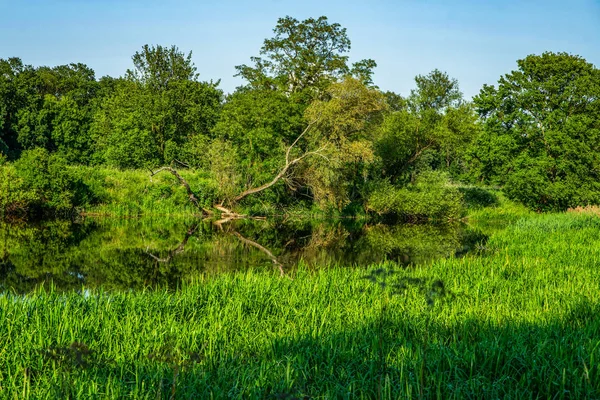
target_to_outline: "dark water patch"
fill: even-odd
[[[58,290],[78,290],[98,288],[105,290],[126,290],[157,287],[175,287],[185,280],[202,275],[251,269],[287,273],[302,262],[312,268],[322,268],[333,265],[353,267],[388,261],[404,266],[425,263],[439,258],[464,256],[482,246],[488,238],[479,231],[462,224],[442,225],[395,225],[371,224],[355,220],[309,221],[269,220],[265,221],[241,220],[220,224],[205,221],[173,219],[111,219],[87,218],[81,221],[53,221],[32,225],[0,224],[0,291],[19,293],[26,293],[41,285],[51,285]]]

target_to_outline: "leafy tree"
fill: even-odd
[[[351,69],[348,65],[348,58],[345,54],[350,50],[351,43],[346,33],[346,29],[337,23],[330,24],[327,17],[309,18],[303,21],[287,16],[279,19],[274,29],[275,37],[265,40],[260,51],[261,57],[252,57],[253,66],[243,65],[236,66],[238,75],[248,81],[251,86],[270,89],[278,89],[288,93],[294,93],[311,88],[319,90],[323,90],[331,83],[350,73]],[[363,60],[353,65],[352,72],[361,77],[364,82],[371,83],[372,70],[377,64],[372,60]]]
[[[222,91],[217,88],[218,83],[197,81],[198,75],[191,59],[191,52],[186,56],[175,47],[150,46],[146,45],[133,56],[134,69],[127,71],[126,78],[110,83],[115,90],[102,101],[94,118],[93,131],[98,144],[97,148],[103,155],[103,160],[112,165],[123,167],[133,167],[152,166],[168,163],[179,157],[183,146],[197,135],[207,136],[217,120],[221,106]]]
[[[384,177],[397,184],[402,184],[414,179],[415,175],[421,171],[435,169],[454,171],[458,174],[462,168],[462,154],[477,134],[476,116],[471,105],[464,102],[457,81],[439,70],[435,70],[425,76],[418,75],[415,79],[417,86],[406,99],[392,93],[386,94],[386,98],[393,111],[386,115],[376,143],[377,155],[382,159],[379,169]]]
[[[43,147],[50,151],[58,151],[70,162],[87,162],[91,145],[88,132],[92,106],[97,84],[92,70],[83,64],[73,64],[58,66],[53,68],[45,67],[34,68],[23,65],[19,58],[1,62],[3,71],[0,85],[1,111],[4,116],[2,126],[3,135],[9,142],[4,145],[10,148],[14,158],[21,150]]]
[[[19,148],[16,128],[17,118],[16,114],[23,105],[23,96],[20,90],[18,82],[19,76],[25,68],[31,68],[23,65],[22,61],[18,58],[10,58],[8,59],[0,59],[0,154],[14,158],[18,154]]]
[[[408,105],[407,100],[400,95],[396,93],[389,91],[385,91],[387,92],[383,92],[384,97],[386,102],[388,106],[388,110],[392,112],[404,110]]]
[[[161,92],[167,90],[171,82],[182,81],[196,81],[199,76],[191,59],[192,55],[191,51],[186,55],[175,46],[169,48],[158,45],[156,46],[150,46],[147,44],[142,47],[142,50],[135,53],[132,57],[134,68],[127,70],[126,75],[127,80],[138,83],[154,92]]]
[[[382,164],[378,167],[384,177],[397,184],[402,184],[414,179],[415,175],[424,170],[439,169],[451,171],[460,170],[464,151],[477,133],[476,117],[471,105],[464,102],[457,81],[439,70],[435,70],[424,76],[419,75],[415,79],[417,88],[413,90],[408,98],[403,98],[393,93],[386,93],[386,100],[391,106],[392,111],[386,115],[375,145]]]
[[[279,168],[287,146],[292,143],[301,132],[305,125],[303,114],[305,107],[301,96],[293,95],[287,95],[279,91],[252,88],[246,87],[238,90],[228,98],[224,105],[220,118],[213,131],[214,136],[221,141],[226,141],[234,148],[237,155],[235,162],[235,168],[248,186],[260,184],[269,180],[275,175]],[[216,160],[210,160],[212,166]]]
[[[161,163],[154,136],[148,126],[147,117],[143,105],[145,94],[140,86],[130,81],[120,80],[115,87],[114,92],[104,98],[95,113],[92,128],[96,149],[95,162],[122,167],[140,167],[157,165]]]
[[[450,174],[460,178],[465,168],[466,150],[478,133],[476,118],[472,105],[464,102],[457,81],[438,69],[424,76],[420,75],[415,78],[416,87],[406,99],[388,91],[384,96],[390,111],[384,114],[383,124],[375,131],[374,145],[376,161],[370,169],[371,180],[364,185],[363,194],[365,210],[383,214],[393,214],[410,219],[421,219],[425,218],[444,219],[460,217],[463,207],[460,191],[449,184]]]
[[[315,100],[304,112],[305,122],[301,134],[281,139],[285,146],[277,162],[278,167],[266,183],[258,182],[244,185],[249,188],[232,198],[224,199],[229,203],[236,203],[250,195],[265,191],[282,181],[286,181],[290,187],[307,186],[312,190],[316,200],[321,203],[333,203],[340,207],[348,201],[347,184],[353,180],[344,180],[344,174],[356,175],[360,170],[363,163],[372,161],[373,153],[369,141],[364,139],[367,129],[377,118],[386,107],[383,95],[377,90],[366,86],[354,78],[348,77],[342,81],[331,85],[327,92],[324,100]],[[223,150],[211,154],[223,154],[230,158],[235,152],[234,148],[220,145]],[[215,160],[212,165],[224,165],[223,161]],[[234,181],[233,177],[227,181]],[[325,161],[318,162],[319,158]]]
[[[18,203],[21,213],[27,216],[42,216],[51,212],[63,214],[72,211],[74,207],[82,206],[89,202],[93,201],[93,195],[85,184],[69,170],[66,159],[57,154],[52,154],[42,148],[36,148],[31,150],[24,150],[19,160],[14,163],[15,173],[15,178],[11,185],[12,189],[8,199],[8,203]],[[16,209],[9,204],[9,208]]]
[[[547,53],[532,55],[518,61],[518,69],[500,78],[497,87],[486,85],[475,99],[477,110],[484,123],[484,131],[478,139],[474,151],[473,174],[479,181],[503,185],[508,196],[521,201],[530,207],[538,210],[559,209],[592,203],[600,203],[600,71],[581,57],[564,53]]]
[[[302,178],[311,190],[316,202],[323,204],[333,204],[341,209],[344,205],[358,197],[358,184],[365,179],[368,167],[375,159],[372,138],[372,131],[380,123],[383,113],[387,107],[382,93],[374,88],[370,88],[355,78],[348,77],[342,81],[332,84],[327,90],[325,100],[315,100],[308,108],[305,114],[308,121],[314,121],[314,128],[307,137],[307,147],[319,149],[321,157],[315,157],[303,167]]]

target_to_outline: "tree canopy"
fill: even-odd
[[[484,124],[484,129],[474,148],[474,171],[480,181],[503,185],[507,194],[535,209],[559,209],[600,202],[600,70],[580,57],[564,53],[548,53],[532,55],[518,61],[518,69],[500,78],[497,87],[485,85],[474,101],[480,117]]]
[[[377,64],[372,60],[362,60],[349,67],[347,53],[351,49],[351,43],[345,29],[339,23],[329,23],[327,17],[309,18],[303,21],[288,16],[279,19],[273,31],[276,36],[265,40],[260,51],[261,57],[252,57],[253,67],[245,64],[237,66],[238,75],[245,79],[252,86],[273,89],[277,89],[292,93],[311,88],[319,90],[323,90],[331,83],[352,72],[363,79],[366,83],[371,83],[372,70]]]
[[[404,94],[381,90],[374,84],[373,72],[377,62],[369,58],[350,64],[351,41],[345,28],[324,16],[301,20],[288,16],[278,19],[271,37],[264,40],[258,56],[235,68],[246,84],[225,96],[218,82],[202,82],[190,52],[181,51],[177,46],[145,45],[133,55],[131,67],[120,77],[97,77],[90,67],[82,63],[34,67],[17,58],[0,59],[0,169],[7,163],[22,169],[18,184],[30,198],[14,197],[19,205],[46,201],[64,209],[79,203],[76,193],[84,193],[76,179],[54,171],[74,165],[173,170],[172,164],[197,171],[211,192],[205,197],[224,205],[240,205],[250,209],[268,204],[313,206],[421,216],[429,212],[441,218],[460,215],[461,197],[452,182],[501,186],[508,196],[536,210],[560,210],[585,204],[600,204],[600,71],[580,56],[563,53],[532,54],[517,62],[517,69],[500,77],[497,85],[485,85],[472,102],[464,98],[457,80],[439,69],[415,76],[414,89]],[[65,181],[52,186],[34,185],[52,175]],[[62,190],[73,195],[64,201],[51,190]]]

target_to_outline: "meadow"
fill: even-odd
[[[120,292],[89,291],[60,293],[47,286],[27,295],[0,295],[0,398],[324,398],[558,398],[600,398],[600,276],[597,272],[600,256],[600,218],[585,213],[527,214],[482,242],[478,253],[400,269],[392,263],[360,268],[329,267],[316,269],[305,266],[283,277],[274,272],[248,271],[193,278],[177,288]]]

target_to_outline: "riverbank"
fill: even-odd
[[[395,222],[423,223],[427,222],[440,223],[454,222],[463,219],[473,210],[492,209],[494,214],[512,205],[497,188],[468,185],[452,182],[448,174],[437,172],[424,173],[413,182],[397,187],[384,180],[369,183],[362,194],[348,195],[341,198],[317,201],[317,187],[286,191],[284,183],[280,182],[263,192],[246,189],[254,183],[248,182],[226,190],[223,179],[210,170],[164,167],[155,170],[121,169],[99,166],[68,165],[64,159],[41,148],[27,152],[17,162],[0,164],[0,220],[28,222],[75,218],[81,216],[138,217],[159,216],[215,216],[229,219],[244,216],[307,218],[336,218],[341,217],[383,219]],[[256,194],[247,197],[230,193],[240,192]]]
[[[600,219],[590,215],[571,213],[526,216],[482,244],[482,254],[438,261],[414,268],[398,269],[389,264],[362,269],[333,268],[318,270],[302,268],[291,275],[252,271],[197,278],[174,291],[163,290],[117,293],[58,294],[47,288],[23,297],[0,296],[0,355],[0,394],[6,398],[75,397],[188,398],[201,397],[268,398],[336,398],[340,397],[389,398],[456,398],[475,397],[498,398],[592,398],[600,396],[600,290],[600,276],[597,271],[600,254]]]

